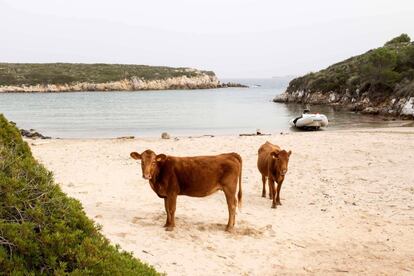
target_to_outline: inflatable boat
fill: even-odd
[[[293,127],[295,127],[301,129],[317,130],[321,127],[326,127],[328,124],[328,120],[326,116],[318,113],[314,114],[309,113],[309,110],[305,110],[303,114],[299,117],[290,120],[289,124]]]

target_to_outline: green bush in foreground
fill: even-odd
[[[120,252],[118,247],[110,245],[108,240],[99,232],[93,221],[87,218],[80,203],[76,200],[66,196],[54,182],[52,174],[48,171],[33,158],[29,147],[22,139],[16,127],[8,123],[4,116],[0,114],[0,274],[34,275],[43,274],[81,274],[106,275],[110,274],[119,275],[154,275],[158,274],[153,268],[132,257],[130,253]]]

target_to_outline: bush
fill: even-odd
[[[380,48],[371,52],[365,56],[364,61],[361,67],[361,74],[362,78],[365,82],[369,83],[374,86],[378,86],[379,85],[384,87],[393,88],[396,83],[400,78],[400,74],[394,70],[397,65],[397,53],[393,50],[386,48]]]
[[[411,41],[410,37],[406,34],[404,33],[400,35],[401,36],[396,37],[385,43],[385,47],[386,46],[394,44],[403,43],[409,43]]]
[[[29,147],[22,139],[16,127],[12,126],[0,113],[0,273],[25,275],[52,274],[82,274],[107,275],[111,274],[120,275],[157,275],[156,271],[151,267],[133,258],[131,254],[120,251],[118,247],[112,246],[109,242],[99,231],[94,222],[86,217],[81,205],[77,200],[67,197],[54,182],[52,174],[48,171],[33,158]]]

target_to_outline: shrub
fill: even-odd
[[[52,174],[48,171],[34,159],[28,146],[22,139],[16,127],[12,126],[0,113],[0,273],[25,275],[50,274],[82,274],[107,275],[111,274],[120,275],[156,275],[157,273],[153,268],[133,258],[131,254],[121,251],[110,243],[99,231],[92,220],[87,218],[79,201],[66,196],[54,182]]]
[[[404,33],[400,35],[401,36],[396,37],[385,43],[385,47],[386,46],[394,44],[403,43],[409,43],[411,41],[410,37],[406,34]]]
[[[394,70],[397,65],[397,53],[393,50],[385,48],[380,48],[371,52],[365,56],[364,61],[361,67],[361,74],[362,78],[365,82],[369,83],[373,86],[377,86],[380,85],[385,87],[392,88],[400,78],[400,74]]]

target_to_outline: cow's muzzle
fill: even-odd
[[[144,179],[149,180],[151,179],[151,175],[149,174],[144,174],[143,177]]]

